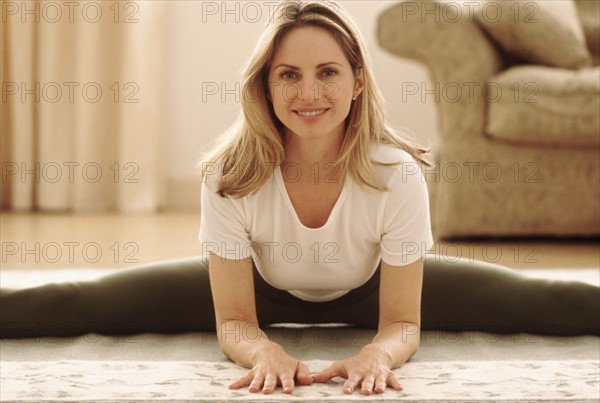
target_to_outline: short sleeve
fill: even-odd
[[[202,245],[202,255],[213,253],[226,259],[241,260],[251,256],[251,244],[249,234],[246,228],[242,197],[238,199],[220,196],[217,192],[217,181],[213,178],[208,178],[202,181],[201,192],[201,213],[199,239]]]
[[[424,257],[427,251],[433,246],[428,189],[423,173],[418,163],[411,157],[398,166],[388,192],[384,209],[381,242],[381,256],[383,261],[392,265],[406,265]]]

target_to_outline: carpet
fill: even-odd
[[[341,395],[343,379],[336,378],[328,383],[296,387],[292,395],[283,395],[280,388],[270,395],[249,394],[245,389],[235,391],[227,389],[227,385],[243,375],[245,371],[234,364],[199,361],[73,361],[5,362],[1,363],[2,381],[0,396],[2,402],[81,401],[159,401],[180,402],[203,401],[219,402],[259,400],[266,401],[285,401],[321,402],[354,401],[367,399],[380,402],[395,401],[485,402],[492,401],[581,401],[598,402],[600,386],[598,372],[600,368],[598,362],[593,360],[557,361],[503,361],[481,362],[460,361],[425,363],[409,363],[394,371],[405,388],[400,392],[389,390],[380,395],[362,396],[358,391],[351,395]],[[329,365],[328,361],[313,360],[306,362],[311,372],[320,370]]]
[[[193,332],[181,334],[142,334],[120,339],[108,336],[90,335],[73,338],[5,340],[0,341],[0,402],[125,402],[142,401],[195,402],[266,401],[336,402],[359,400],[425,402],[598,402],[600,398],[600,338],[592,336],[562,337],[520,334],[502,335],[479,332],[422,332],[420,349],[404,367],[394,370],[404,387],[402,392],[388,391],[381,395],[364,396],[357,392],[352,395],[343,395],[340,390],[344,379],[336,378],[328,383],[295,388],[293,395],[284,395],[279,388],[271,395],[251,394],[245,389],[230,392],[227,385],[247,372],[230,361],[220,351],[216,336],[212,333]],[[348,327],[323,326],[317,327],[288,325],[266,329],[267,334],[293,356],[302,359],[314,374],[333,361],[353,355],[375,335],[374,330]],[[81,270],[0,271],[0,280],[3,287],[30,286],[50,281],[64,281],[93,278],[105,272],[97,269]],[[560,279],[575,279],[598,285],[599,269],[536,270],[524,271],[533,276]]]

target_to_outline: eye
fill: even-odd
[[[324,76],[331,77],[338,73],[337,72],[336,70],[330,68],[325,70],[323,72]]]
[[[296,73],[292,71],[285,71],[280,74],[280,76],[281,78],[286,79],[290,79],[295,78],[295,77],[291,75],[295,75]]]

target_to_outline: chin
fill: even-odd
[[[343,121],[337,124],[328,124],[325,122],[319,122],[318,124],[310,125],[297,124],[295,121],[293,124],[287,124],[285,125],[292,133],[301,138],[316,138],[325,137],[329,135],[334,132],[341,126],[343,131],[344,123]]]
[[[318,128],[311,129],[303,128],[291,128],[291,132],[292,132],[297,136],[301,138],[310,139],[314,139],[328,136],[332,132],[334,128],[328,128],[324,129]]]

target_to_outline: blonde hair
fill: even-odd
[[[356,75],[363,73],[363,90],[352,104],[346,123],[346,131],[337,163],[343,176],[349,173],[358,184],[382,191],[389,190],[377,182],[373,163],[383,165],[396,165],[401,162],[385,163],[370,160],[370,148],[372,143],[389,144],[406,151],[421,165],[432,166],[422,156],[430,151],[422,148],[412,141],[397,134],[385,118],[383,97],[374,80],[362,37],[352,20],[335,3],[328,1],[285,0],[279,4],[271,22],[261,36],[242,74],[241,110],[235,123],[216,140],[216,147],[204,155],[201,161],[203,181],[212,172],[215,164],[220,167],[221,177],[217,192],[222,196],[240,197],[257,192],[272,175],[275,167],[283,162],[285,155],[283,136],[283,125],[276,116],[267,96],[269,92],[267,78],[275,50],[285,34],[296,28],[307,26],[322,27],[332,34],[344,53]]]

